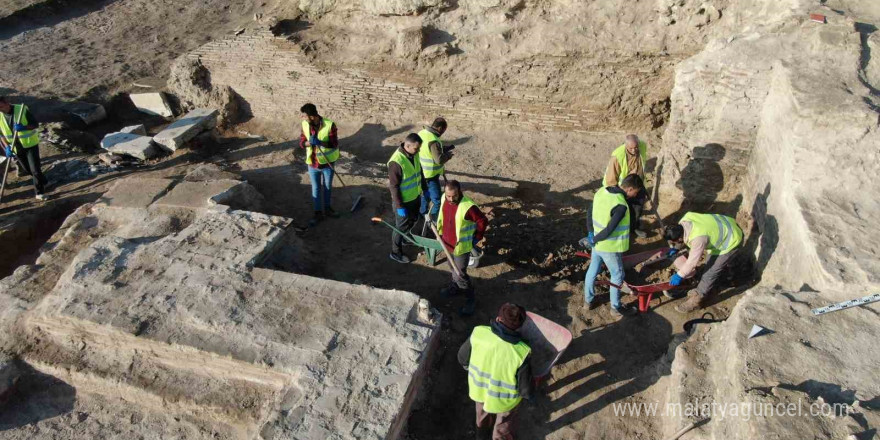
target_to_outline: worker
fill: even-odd
[[[447,121],[441,117],[437,117],[430,126],[417,133],[422,140],[419,156],[427,190],[422,195],[421,214],[430,213],[431,220],[436,221],[441,207],[440,202],[442,190],[441,179],[445,180],[445,163],[452,158],[454,146],[444,146],[440,138],[447,128]]]
[[[674,249],[669,252],[673,253],[685,245],[689,248],[689,256],[679,256],[674,263],[677,270],[668,283],[673,286],[679,286],[683,280],[694,277],[700,261],[705,253],[710,254],[706,265],[707,269],[701,277],[696,289],[690,292],[686,301],[676,307],[677,312],[686,313],[705,307],[707,298],[712,291],[722,271],[735,257],[743,242],[743,231],[737,224],[734,218],[716,214],[703,214],[688,211],[678,224],[665,228],[664,237]]]
[[[497,317],[491,321],[489,326],[477,326],[458,352],[458,361],[468,373],[469,396],[476,404],[476,426],[480,431],[492,429],[492,440],[514,440],[514,418],[522,399],[530,399],[533,391],[533,382],[530,361],[530,347],[523,339],[519,331],[526,319],[526,311],[522,306],[506,302],[500,309]]]
[[[610,273],[610,282],[619,287],[624,280],[623,254],[629,250],[631,217],[627,200],[636,197],[643,189],[643,182],[638,174],[629,174],[617,185],[608,186],[597,191],[588,215],[588,234],[587,239],[592,249],[590,265],[585,278],[585,302],[588,309],[593,310],[598,306],[595,300],[595,280],[604,262]],[[635,310],[627,304],[621,304],[619,288],[612,285],[609,289],[610,297],[611,315],[619,318],[634,314]]]
[[[605,175],[603,179],[603,187],[611,186],[622,183],[623,179],[630,174],[637,174],[644,183],[647,154],[647,144],[639,139],[636,134],[628,134],[625,139],[625,143],[616,148],[612,153],[611,158],[607,166]],[[647,237],[646,233],[641,229],[639,220],[648,197],[647,192],[643,189],[638,196],[628,201],[632,218],[632,233],[641,238]]]
[[[16,157],[23,170],[32,177],[37,201],[43,201],[47,199],[44,193],[47,181],[41,170],[39,147],[38,122],[26,105],[22,104],[11,105],[6,97],[0,97],[0,133],[3,137],[3,152],[8,161]]]
[[[463,195],[460,183],[456,180],[448,180],[445,186],[445,192],[442,198],[442,207],[437,222],[437,227],[442,243],[446,246],[453,258],[453,263],[461,272],[461,276],[452,270],[452,283],[441,292],[449,298],[463,292],[466,298],[466,303],[460,310],[461,314],[467,316],[473,314],[475,309],[475,298],[474,289],[470,278],[467,274],[471,253],[477,243],[482,240],[488,224],[488,219],[471,199]],[[421,148],[425,148],[424,141]]]
[[[329,217],[338,217],[332,207],[331,200],[332,183],[334,172],[333,165],[339,158],[337,127],[333,121],[323,117],[319,114],[315,105],[309,102],[301,107],[302,125],[302,132],[300,138],[300,148],[305,149],[306,156],[305,160],[308,166],[308,172],[311,183],[314,217],[309,223],[312,227],[325,218],[325,214]]]
[[[388,163],[389,181],[388,185],[391,193],[392,204],[396,214],[396,228],[404,233],[410,231],[415,225],[419,219],[421,202],[420,197],[424,190],[424,181],[421,171],[420,162],[417,156],[423,140],[415,133],[410,133],[392,155]],[[389,258],[400,263],[408,263],[412,260],[402,253],[403,237],[396,232],[392,232],[392,251]]]

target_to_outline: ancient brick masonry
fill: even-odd
[[[299,119],[299,105],[306,102],[318,103],[322,112],[334,115],[396,115],[417,120],[428,120],[442,114],[452,121],[465,120],[485,124],[523,125],[546,130],[586,132],[599,131],[601,127],[616,123],[605,109],[589,108],[578,109],[549,102],[536,95],[520,94],[496,88],[481,88],[468,85],[421,86],[429,82],[413,73],[404,80],[389,78],[387,73],[353,69],[327,69],[310,63],[296,44],[283,37],[274,36],[269,30],[250,35],[244,35],[207,44],[187,56],[200,60],[210,70],[212,83],[231,86],[248,104],[256,119],[293,121]]]

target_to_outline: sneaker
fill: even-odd
[[[459,312],[463,316],[469,316],[474,314],[475,310],[475,299],[468,299],[464,306],[460,308]]]
[[[599,306],[598,301],[593,301],[585,304],[584,307],[585,308],[590,311],[597,309]]]
[[[407,256],[403,254],[399,254],[391,253],[390,255],[389,253],[389,258],[399,263],[406,264],[411,262],[411,260]]]
[[[705,296],[700,294],[695,291],[688,292],[688,299],[683,303],[675,307],[675,310],[680,313],[689,313],[693,311],[698,310],[705,307]]]
[[[626,316],[631,316],[636,314],[638,312],[634,308],[627,304],[622,304],[616,308],[611,306],[611,315],[618,318]]]
[[[316,225],[325,218],[321,211],[315,211],[313,218],[309,221],[309,226],[312,227]]]
[[[44,194],[39,194],[35,196],[35,199],[38,201],[45,201],[49,198]]]
[[[647,233],[644,231],[640,229],[634,229],[634,232],[637,237],[643,239],[647,237]]]

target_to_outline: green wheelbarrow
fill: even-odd
[[[432,266],[436,265],[438,253],[444,252],[442,245],[438,240],[417,235],[410,232],[408,233],[404,233],[389,223],[378,217],[374,217],[370,220],[375,223],[381,223],[402,236],[405,240],[411,244],[422,248],[426,257],[427,262]]]

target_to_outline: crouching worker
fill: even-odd
[[[470,337],[461,347],[458,354],[458,361],[468,372],[469,397],[476,403],[476,424],[478,429],[485,432],[492,429],[492,440],[513,440],[515,414],[522,399],[530,399],[533,391],[532,371],[530,365],[530,348],[520,335],[519,331],[526,319],[526,310],[517,304],[507,303],[501,306],[498,316],[487,326],[476,326]]]
[[[688,292],[688,300],[676,307],[677,312],[686,313],[705,307],[707,298],[712,292],[721,273],[731,262],[741,247],[743,239],[743,232],[732,217],[715,214],[702,214],[688,211],[677,225],[667,227],[663,234],[671,247],[681,248],[684,244],[690,249],[688,257],[681,256],[674,261],[677,271],[670,280],[670,285],[677,286],[685,279],[694,277],[701,258],[707,251],[710,256],[706,264],[706,268],[695,290]]]

